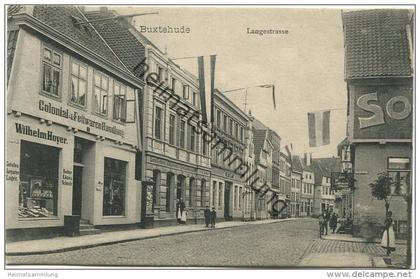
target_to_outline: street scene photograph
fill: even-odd
[[[4,89],[4,268],[18,270],[24,267],[63,268],[100,268],[291,269],[384,269],[407,278],[415,266],[415,162],[414,151],[415,6],[294,6],[106,5],[57,4],[53,5],[31,4],[4,4]],[[16,273],[18,277],[51,276],[47,274]],[[352,277],[350,272],[333,276]]]

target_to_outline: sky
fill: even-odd
[[[316,157],[336,156],[338,143],[345,137],[346,121],[346,85],[344,81],[344,47],[341,16],[341,10],[337,9],[313,8],[309,9],[277,7],[252,8],[240,7],[158,7],[148,6],[114,7],[120,14],[126,14],[158,11],[158,15],[135,17],[135,26],[140,30],[140,26],[155,27],[190,27],[190,33],[142,33],[162,50],[167,50],[169,58],[217,54],[215,86],[221,91],[249,86],[246,111],[251,110],[253,116],[278,133],[282,139],[282,146],[293,143],[293,153],[311,152]],[[309,148],[307,112],[334,109],[331,113],[331,144],[321,147]],[[273,29],[288,30],[288,34],[267,34],[263,35],[247,34],[247,29]],[[197,75],[197,59],[176,60],[180,66]],[[245,90],[225,94],[244,110]],[[251,87],[259,84],[274,84],[276,88],[276,96],[277,110],[273,109],[271,90]]]

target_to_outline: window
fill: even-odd
[[[176,87],[176,79],[175,78],[171,78],[171,83],[172,89],[175,93]]]
[[[221,128],[221,114],[220,110],[216,110],[216,123],[218,128]]]
[[[18,210],[18,218],[39,218],[57,216],[58,187],[59,163],[59,155],[60,149],[30,142],[25,141],[21,141],[20,154],[20,171],[19,194],[18,201],[19,205]]]
[[[195,151],[195,143],[196,145],[195,136],[195,132],[194,127],[190,125],[189,128],[189,137],[190,135],[189,147],[190,151]]]
[[[115,81],[114,84],[114,98],[113,115],[113,119],[116,120],[127,123],[134,123],[135,119],[135,97],[134,90],[123,85]]]
[[[118,160],[105,157],[104,172],[104,180],[103,203],[103,215],[106,216],[120,215],[124,215],[125,211],[125,198],[126,176],[126,167],[127,163],[123,161]]]
[[[238,186],[235,186],[234,189],[234,195],[233,199],[234,207],[235,211],[237,208],[237,200],[238,190]]]
[[[163,112],[162,108],[158,107],[155,107],[155,138],[159,140],[163,139],[162,138],[162,112]]]
[[[189,99],[189,86],[187,85],[183,85],[183,98],[185,99]]]
[[[244,129],[241,125],[240,130],[240,140],[243,144],[244,140]]]
[[[181,120],[180,123],[180,133],[179,144],[181,148],[185,148],[185,136],[186,122],[183,120]]]
[[[208,145],[208,143],[205,139],[203,135],[202,140],[202,153],[203,155],[207,155]]]
[[[196,106],[197,106],[197,100],[198,94],[195,92],[193,92],[193,105]]]
[[[97,113],[101,114],[106,115],[108,110],[108,96],[109,78],[101,73],[95,72],[94,75],[94,111]]]
[[[223,117],[223,129],[226,133],[228,130],[227,124],[228,126],[227,121],[227,117],[225,114]]]
[[[230,123],[229,128],[229,133],[232,137],[233,135],[233,120],[231,119],[230,118],[229,125]]]
[[[388,174],[391,179],[393,183],[391,187],[391,191],[393,195],[403,195],[407,193],[411,184],[411,177],[410,173],[411,167],[411,163],[409,158],[388,158]]]
[[[235,123],[235,139],[239,140],[239,127],[237,123]]]
[[[87,67],[82,64],[77,62],[74,60],[72,61],[71,74],[71,102],[80,106],[85,106],[86,102],[87,80]]]
[[[43,76],[42,91],[51,95],[58,97],[61,83],[62,56],[58,53],[49,48],[45,47],[43,49],[43,60],[42,67]]]
[[[175,145],[175,119],[176,119],[174,115],[170,115],[169,122],[169,144]]]

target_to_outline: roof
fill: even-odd
[[[313,164],[312,165],[315,177],[315,184],[321,184],[322,180],[322,177],[331,177],[331,173],[334,172],[340,172],[341,168],[341,163],[339,158],[335,157],[330,157],[332,158],[315,158],[311,160],[313,160]]]
[[[302,172],[303,170],[303,165],[301,159],[298,155],[293,155],[292,158],[292,171],[298,172]]]
[[[262,149],[263,149],[264,145],[267,135],[267,130],[261,130],[253,128],[253,134],[254,152],[256,156],[258,162],[259,161],[259,157]]]
[[[34,5],[33,16],[42,22],[90,50],[124,71],[126,70],[123,64],[119,61],[117,57],[91,26],[87,24],[81,25],[76,25],[77,22],[85,22],[84,15],[75,6],[67,5]]]
[[[345,37],[346,79],[369,77],[400,76],[412,76],[409,45],[407,36],[406,25],[410,23],[409,10],[393,9],[376,9],[374,10],[367,10],[347,12],[343,14],[344,35]]]
[[[110,20],[92,22],[92,24],[112,49],[115,53],[133,74],[142,79],[145,70],[141,67],[137,67],[143,60],[145,57],[145,47],[130,31],[124,19],[114,19]],[[107,12],[94,11],[85,13],[86,18],[90,21],[107,18],[115,16],[115,12]]]

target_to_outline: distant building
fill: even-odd
[[[311,154],[305,154],[302,164],[303,164],[302,178],[301,197],[301,216],[312,216],[314,209],[314,193],[315,175],[313,169],[311,158]]]
[[[302,184],[303,168],[301,160],[299,156],[293,154],[292,159],[292,165],[291,188],[291,199],[290,197],[291,202],[290,207],[291,205],[291,216],[294,217],[300,217],[301,213],[301,202]]]
[[[314,192],[314,205],[313,214],[320,214],[325,211],[333,211],[335,204],[335,193],[331,186],[331,176],[333,172],[340,172],[341,164],[340,159],[336,157],[330,158],[314,158],[312,165],[315,177]]]
[[[384,201],[377,200],[372,195],[369,185],[377,179],[379,173],[384,173],[391,177],[402,191],[396,192],[394,186],[389,209],[393,212],[397,237],[404,237],[407,233],[407,202],[411,196],[412,174],[413,92],[413,30],[414,10],[390,9],[381,10],[380,9],[347,12],[343,13],[343,23],[345,43],[345,79],[347,83],[348,105],[348,113],[347,138],[352,150],[355,183],[353,213],[355,236],[376,237],[380,236],[385,218],[385,212]]]
[[[291,192],[292,194],[291,185],[292,174],[291,163],[291,156],[290,152],[287,148],[283,148],[280,154],[280,161],[279,165],[280,173],[280,195],[279,199],[283,200],[287,207],[282,213],[280,217],[285,218],[291,216],[291,208],[290,204],[291,200]]]
[[[245,181],[246,177],[242,175],[243,171],[235,172],[241,162],[246,162],[246,158],[245,149],[247,148],[246,144],[245,133],[250,121],[249,116],[238,107],[223,94],[219,91],[215,89],[214,96],[215,128],[218,140],[224,143],[218,144],[214,144],[211,151],[212,155],[212,159],[211,163],[212,167],[210,195],[210,205],[216,207],[218,216],[224,216],[225,220],[240,219],[244,219],[244,200],[246,196]]]

